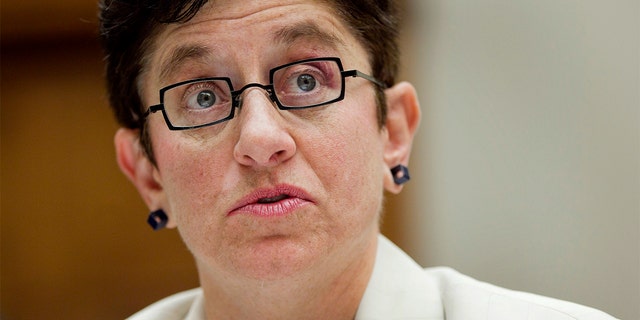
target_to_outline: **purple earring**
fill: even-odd
[[[161,209],[157,209],[159,210],[152,211],[149,215],[147,221],[149,225],[153,228],[153,230],[157,231],[164,228],[166,225],[168,221],[168,217],[165,212]]]
[[[405,166],[400,164],[392,168],[391,171],[393,178],[395,184],[400,185],[404,184],[410,180],[409,169]]]

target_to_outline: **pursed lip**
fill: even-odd
[[[306,191],[298,187],[283,184],[270,188],[263,188],[255,190],[243,198],[234,205],[227,215],[228,216],[244,213],[264,217],[273,217],[286,215],[293,212],[299,208],[314,202]]]

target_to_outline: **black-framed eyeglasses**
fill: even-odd
[[[344,70],[340,59],[336,57],[326,57],[302,60],[290,63],[271,69],[269,75],[269,84],[250,83],[238,90],[234,90],[231,79],[227,77],[218,77],[194,79],[173,84],[160,89],[160,104],[150,106],[144,114],[144,118],[158,111],[162,111],[166,123],[170,130],[182,130],[199,128],[214,125],[232,119],[235,114],[235,109],[241,105],[241,96],[244,91],[252,87],[261,88],[267,92],[271,100],[282,110],[313,108],[343,100],[345,95],[345,77],[360,77],[372,82],[381,87],[386,87],[382,82],[357,70]]]

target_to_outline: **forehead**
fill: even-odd
[[[237,1],[215,1],[207,3],[193,18],[185,23],[165,25],[157,35],[151,49],[151,60],[152,68],[157,70],[157,75],[162,78],[174,72],[183,62],[211,60],[218,63],[233,60],[241,60],[262,59],[272,51],[280,55],[284,51],[307,50],[310,56],[315,51],[328,51],[338,53],[357,51],[359,45],[349,29],[330,6],[330,1],[295,0],[283,1]]]

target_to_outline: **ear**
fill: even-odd
[[[149,160],[144,151],[139,139],[139,130],[120,128],[116,133],[114,140],[116,152],[117,162],[121,170],[134,185],[137,189],[150,211],[153,211],[161,208],[166,210],[166,201],[164,192],[157,167]],[[171,215],[168,211],[169,221],[166,227],[175,227]]]
[[[384,149],[384,186],[387,191],[397,194],[402,190],[402,186],[394,183],[390,169],[400,164],[408,166],[413,139],[420,122],[421,115],[420,108],[415,89],[410,83],[405,82],[401,82],[386,90],[387,114],[385,125],[388,137]]]

